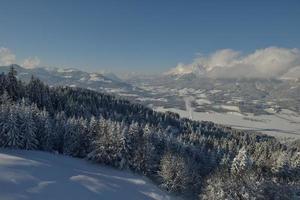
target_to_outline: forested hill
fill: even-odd
[[[146,175],[152,179],[168,191],[176,192],[193,198],[212,199],[212,195],[221,195],[217,199],[241,199],[250,197],[261,198],[284,195],[288,198],[296,196],[299,188],[300,164],[299,143],[289,146],[281,144],[273,137],[255,133],[249,133],[215,124],[211,122],[199,122],[181,118],[175,113],[160,113],[138,104],[133,104],[128,101],[109,95],[99,93],[85,89],[64,87],[50,87],[33,77],[30,82],[26,84],[16,79],[16,72],[12,67],[9,73],[0,75],[0,146],[23,149],[33,149],[49,151],[54,151],[76,157],[86,158],[96,162],[105,164],[120,168],[127,168]]]

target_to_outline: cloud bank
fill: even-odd
[[[12,53],[9,49],[4,47],[0,47],[0,65],[8,65],[12,64],[16,62],[16,58],[15,54]]]
[[[36,57],[30,57],[24,60],[23,64],[21,65],[24,67],[30,69],[32,69],[38,66],[39,66],[40,62],[40,59],[39,58],[35,56]]]
[[[211,54],[207,55],[200,55],[199,57],[195,58],[193,62],[189,64],[184,64],[180,63],[173,69],[168,74],[177,74],[196,73],[201,75],[205,75],[210,77],[221,78],[239,78],[243,77],[250,78],[271,78],[283,76],[284,74],[289,73],[289,71],[300,66],[300,53],[299,49],[293,49],[274,47],[269,47],[264,49],[259,49],[249,54],[243,55],[241,52],[230,49],[225,49],[219,50]]]
[[[16,56],[11,50],[5,47],[0,47],[0,66],[6,66],[12,64],[19,64],[25,68],[29,68],[31,69],[39,66],[40,64],[40,60],[39,58],[35,56],[36,57],[30,57],[23,60],[25,61],[19,62],[17,61]]]

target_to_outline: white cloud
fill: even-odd
[[[16,56],[15,54],[11,52],[11,50],[5,47],[0,47],[0,66],[6,66],[12,64],[19,64],[24,67],[27,68],[34,68],[40,65],[40,60],[39,58],[35,56],[36,57],[31,57],[27,58],[21,63],[20,63],[16,60]]]
[[[40,59],[39,58],[35,56],[36,57],[30,57],[24,60],[22,66],[25,68],[31,69],[36,67],[39,66],[40,62]]]
[[[8,65],[12,64],[16,62],[16,58],[15,54],[12,53],[9,49],[4,47],[0,47],[0,65]]]
[[[192,63],[185,65],[181,63],[175,68],[170,71],[171,74],[181,74],[193,72],[198,72],[204,73],[208,76],[215,77],[222,77],[226,78],[245,77],[262,78],[277,77],[283,75],[291,69],[295,67],[300,65],[300,51],[297,49],[291,49],[275,47],[269,47],[264,49],[259,49],[247,55],[242,55],[241,52],[230,49],[225,49],[219,50],[209,55],[205,56],[201,55],[195,59]]]

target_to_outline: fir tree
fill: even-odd
[[[231,166],[231,172],[234,174],[240,174],[242,173],[251,167],[252,163],[252,162],[248,155],[247,156],[247,151],[243,148],[241,149],[240,149],[237,155],[234,159]]]

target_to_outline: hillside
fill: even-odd
[[[0,149],[0,199],[5,200],[12,199],[16,200],[23,199],[39,200],[44,199],[66,200],[83,199],[87,199],[91,200],[102,199],[110,200],[121,199],[139,200],[143,199],[148,200],[167,200],[176,199],[163,192],[146,178],[136,175],[127,171],[122,171],[90,163],[84,160],[73,158],[66,156],[34,151],[14,150]]]

